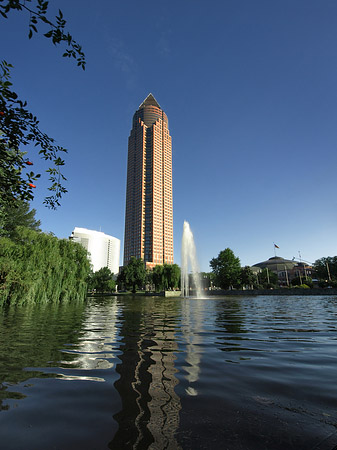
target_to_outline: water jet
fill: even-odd
[[[195,287],[196,297],[201,298],[203,297],[202,293],[200,275],[200,271],[198,262],[197,257],[193,234],[187,221],[184,221],[183,230],[182,242],[181,255],[181,297],[189,297],[191,288],[190,287],[189,271],[191,270],[192,279]]]

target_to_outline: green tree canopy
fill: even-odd
[[[97,271],[92,274],[89,278],[89,288],[97,290],[97,292],[112,292],[115,288],[115,282],[113,279],[113,274],[108,267],[103,267]]]
[[[165,289],[165,278],[164,269],[163,265],[157,265],[153,268],[152,273],[152,277],[153,283],[155,286],[156,291],[161,291]]]
[[[232,286],[236,286],[240,285],[240,281],[241,269],[240,259],[234,255],[234,252],[230,248],[226,248],[226,249],[220,252],[217,258],[214,258],[209,262],[215,276],[215,284],[224,289],[228,289]]]
[[[179,287],[180,281],[180,267],[176,264],[168,264],[164,264],[155,266],[152,271],[152,280],[155,287],[156,291],[161,291],[169,289],[175,289]]]
[[[35,231],[25,227],[17,227],[18,236],[15,241],[5,237],[0,238],[0,304],[13,304],[67,301],[85,298],[87,290],[87,280],[90,268],[87,252],[80,244],[64,239],[58,239],[51,235]]]
[[[315,261],[315,262],[313,266],[314,272],[314,276],[320,280],[329,280],[329,273],[330,271],[330,276],[332,280],[337,280],[337,256],[332,256],[334,257],[327,256],[329,257],[323,257]]]
[[[279,286],[277,274],[266,268],[264,268],[258,275],[258,280],[259,284],[263,286],[265,288],[276,288]]]
[[[17,226],[23,226],[36,231],[40,231],[40,221],[35,219],[36,210],[34,209],[30,210],[28,202],[22,201],[17,201],[15,204],[14,202],[6,207],[0,207],[0,237],[8,237],[14,239],[20,235],[16,231]]]
[[[142,288],[145,282],[146,278],[146,271],[145,266],[143,260],[139,258],[132,257],[128,265],[123,267],[121,272],[118,277],[118,283],[125,286],[127,290],[132,290],[133,293],[136,293],[137,289]]]
[[[247,286],[251,288],[255,285],[257,284],[257,279],[256,275],[253,271],[250,266],[246,266],[241,268],[241,283],[243,286]]]
[[[180,267],[176,264],[164,264],[164,274],[167,281],[166,280],[166,285],[168,289],[176,289],[179,287],[180,283],[181,272]]]

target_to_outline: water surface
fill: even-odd
[[[129,297],[97,298],[75,304],[10,307],[0,310],[0,448],[33,450],[60,449],[143,449],[314,450],[332,450],[337,444],[337,319],[337,301],[335,297],[214,297],[202,300]]]

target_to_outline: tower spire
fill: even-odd
[[[147,97],[145,99],[141,104],[139,107],[139,109],[143,108],[147,106],[155,106],[161,109],[160,105],[158,103],[154,97],[152,93],[149,93]]]

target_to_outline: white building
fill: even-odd
[[[75,242],[79,242],[89,253],[91,262],[93,268],[94,273],[103,267],[108,267],[116,276],[119,271],[120,247],[120,240],[114,237],[98,231],[91,230],[84,228],[75,227],[71,237]]]

